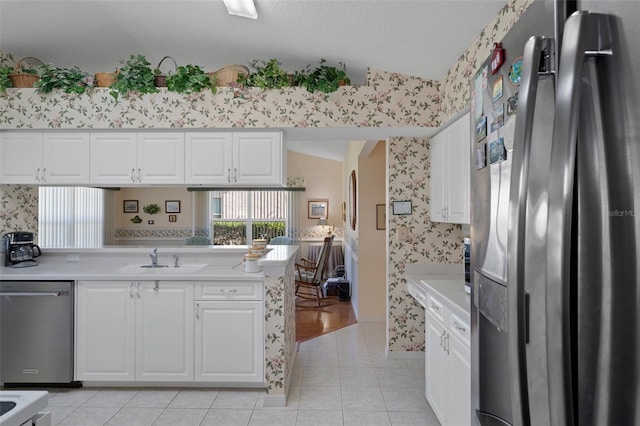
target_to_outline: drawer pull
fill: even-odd
[[[235,293],[239,290],[235,289],[220,289],[220,292],[223,293]]]
[[[430,305],[430,308],[436,311],[439,311],[439,306],[436,304],[432,302]]]

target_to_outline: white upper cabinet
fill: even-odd
[[[430,202],[431,222],[470,223],[470,155],[471,150],[470,117],[467,113],[449,126],[431,140],[431,159]]]
[[[230,183],[231,170],[233,166],[233,133],[229,132],[187,132],[185,138],[186,161],[185,168],[185,183],[190,184],[226,184]]]
[[[180,132],[100,132],[91,134],[91,184],[110,184],[127,185],[150,184],[179,184],[184,183],[184,133]]]
[[[234,133],[234,156],[233,183],[252,185],[284,184],[284,176],[287,176],[283,169],[284,161],[284,150],[282,136],[282,132],[247,132],[245,133]]]
[[[72,184],[80,184],[87,183],[89,179],[89,132],[32,132],[8,131],[0,133],[0,183],[11,184],[39,184],[43,185]]]
[[[284,151],[282,132],[186,132],[186,175],[185,180],[186,184],[223,185],[283,185],[285,173],[284,168]]]

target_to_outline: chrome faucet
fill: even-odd
[[[154,248],[153,252],[148,254],[151,259],[151,262],[153,267],[157,267],[158,265],[158,261],[157,248]]]

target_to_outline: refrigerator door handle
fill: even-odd
[[[616,24],[614,16],[585,12],[576,12],[565,22],[563,42],[558,79],[556,105],[551,154],[551,167],[548,186],[548,211],[546,237],[547,243],[546,278],[546,325],[549,396],[551,424],[573,426],[578,420],[574,411],[577,395],[573,395],[572,358],[571,265],[572,251],[572,220],[574,201],[574,179],[576,168],[577,141],[583,73],[586,59],[611,54],[615,43]]]
[[[553,39],[533,36],[525,44],[523,57],[522,82],[520,87],[514,139],[516,147],[511,154],[512,162],[512,169],[510,186],[509,229],[507,270],[508,284],[508,338],[509,370],[511,381],[512,412],[514,425],[529,425],[529,407],[527,393],[527,378],[525,353],[526,335],[526,314],[524,294],[525,231],[527,191],[529,184],[529,167],[531,160],[531,146],[539,78],[539,70],[546,69],[546,60],[553,47]]]

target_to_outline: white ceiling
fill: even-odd
[[[504,0],[255,0],[259,18],[255,20],[228,15],[222,0],[149,0],[145,1],[89,0],[60,1],[54,0],[0,0],[0,48],[17,56],[34,56],[46,62],[62,66],[77,65],[90,72],[114,70],[130,54],[143,53],[154,66],[163,56],[170,55],[180,64],[193,63],[210,72],[229,64],[247,64],[254,59],[278,58],[285,70],[294,72],[325,57],[330,63],[345,62],[353,84],[361,84],[369,68],[439,80],[504,4]],[[288,132],[288,139],[295,146],[295,137],[322,142],[385,137],[386,131],[375,132],[364,130],[358,134],[330,131],[316,137],[316,132],[300,131]],[[408,134],[420,133],[415,129],[405,129]]]

